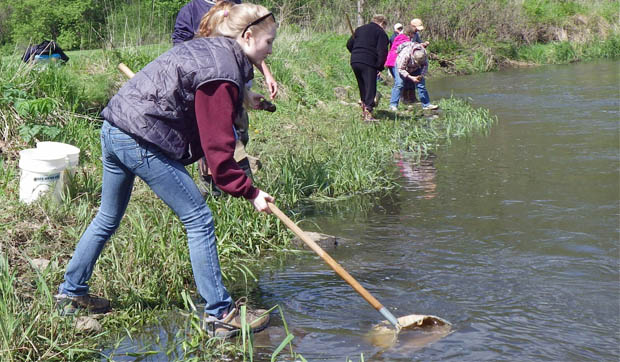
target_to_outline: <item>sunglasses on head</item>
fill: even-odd
[[[256,25],[260,23],[266,19],[270,17],[272,17],[275,24],[275,16],[271,12],[267,14],[261,17],[260,17],[249,24],[245,27],[241,35],[242,38],[250,27]]]

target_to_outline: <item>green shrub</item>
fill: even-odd
[[[611,24],[618,24],[620,17],[620,1],[603,1],[605,2],[600,2],[596,12],[609,22]]]
[[[438,39],[429,44],[428,50],[432,53],[454,54],[462,50],[465,47],[453,39]]]
[[[568,17],[572,16],[584,10],[584,7],[580,4],[573,0],[524,0],[523,5],[526,14],[532,23],[551,24],[560,24],[565,21]]]
[[[178,0],[158,1],[159,2],[139,0],[128,1],[112,0],[110,3],[110,7],[105,13],[105,27],[103,31],[104,38],[107,43],[119,47],[137,46],[165,42],[171,42],[171,36],[178,9]]]
[[[34,78],[34,83],[31,92],[37,98],[44,97],[55,99],[62,103],[64,108],[72,112],[81,111],[81,106],[86,100],[84,92],[84,87],[80,83],[79,77],[69,69],[62,66],[52,66],[43,68],[39,71],[32,71],[29,75]]]
[[[11,29],[11,40],[15,43],[21,44],[38,43],[44,40],[56,40],[65,49],[71,49],[82,46],[92,46],[98,42],[91,29],[95,29],[101,32],[103,21],[103,2],[95,0],[24,0],[16,2],[12,2],[7,5],[11,10],[11,15],[7,22]]]
[[[517,59],[520,60],[540,64],[546,63],[549,59],[548,54],[548,47],[542,44],[532,44],[534,45],[520,47],[517,51]]]
[[[560,42],[553,44],[553,55],[552,55],[554,63],[567,63],[575,61],[578,59],[576,52],[571,43],[567,41],[563,42]]]
[[[582,59],[599,59],[604,58],[617,59],[620,55],[620,35],[614,35],[604,40],[600,40],[596,39],[587,43],[581,45]]]

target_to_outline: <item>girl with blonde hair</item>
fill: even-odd
[[[95,264],[104,246],[118,227],[128,205],[135,177],[140,177],[177,215],[187,231],[190,259],[198,293],[204,301],[205,326],[211,336],[231,337],[240,330],[239,302],[234,303],[223,284],[217,251],[213,217],[198,188],[184,166],[206,156],[213,173],[214,182],[219,188],[235,197],[245,197],[257,211],[269,213],[267,203],[275,201],[272,196],[255,187],[233,158],[236,140],[233,123],[241,107],[246,83],[253,78],[253,65],[261,64],[272,52],[272,45],[276,35],[276,23],[273,15],[264,7],[248,3],[236,5],[214,25],[214,31],[223,36],[194,39],[177,45],[151,62],[126,83],[111,99],[102,113],[104,120],[101,131],[103,177],[100,209],[78,243],[55,298],[61,313],[72,314],[80,309],[101,314],[111,308],[107,299],[90,295],[88,283]],[[265,311],[248,309],[247,320],[254,331],[266,328],[270,317]]]
[[[252,170],[245,147],[249,141],[249,118],[245,109],[249,108],[267,110],[271,112],[275,111],[276,107],[263,96],[250,90],[252,84],[252,80],[246,84],[246,90],[244,93],[244,108],[238,114],[234,124],[238,139],[235,152],[235,159],[240,166],[246,173],[248,177],[252,177]],[[207,37],[222,36],[221,31],[215,29],[218,24],[223,23],[222,19],[226,17],[232,16],[231,19],[236,19],[239,24],[243,25],[249,19],[240,19],[230,14],[235,3],[228,1],[219,1],[203,16],[199,25],[196,37]],[[199,187],[204,194],[209,193],[214,196],[218,196],[222,193],[213,183],[212,175],[205,158],[203,158],[198,162],[201,179],[201,183]]]

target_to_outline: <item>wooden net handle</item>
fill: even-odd
[[[129,78],[133,78],[135,75],[135,74],[128,66],[123,63],[119,63],[118,65],[118,69],[122,72]]]
[[[328,254],[315,242],[310,238],[273,203],[268,203],[269,209],[292,231],[307,245],[317,254],[343,279],[374,308],[379,311],[380,311],[385,307],[373,296]]]

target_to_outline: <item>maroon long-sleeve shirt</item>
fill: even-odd
[[[239,91],[235,85],[228,81],[214,81],[202,85],[197,91],[195,97],[195,111],[200,139],[200,143],[216,185],[225,192],[237,197],[242,196],[249,200],[258,196],[259,190],[252,185],[252,181],[239,166],[234,159],[234,153],[236,141],[233,126],[236,115],[235,101],[238,97]]]

